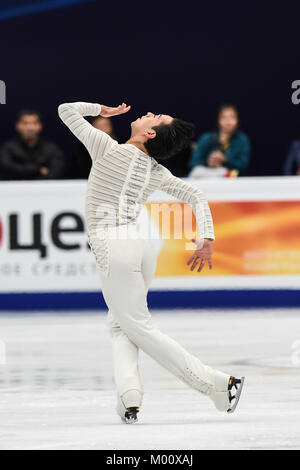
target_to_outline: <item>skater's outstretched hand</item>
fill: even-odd
[[[212,269],[212,263],[213,243],[210,239],[206,239],[199,241],[194,240],[196,239],[192,239],[192,242],[196,244],[197,248],[194,253],[189,259],[186,264],[189,265],[192,263],[190,269],[192,272],[199,262],[200,263],[197,272],[200,272],[203,268],[207,260],[209,267],[209,269]]]
[[[103,105],[101,105],[101,109],[100,116],[105,117],[111,117],[117,115],[123,114],[129,111],[131,107],[130,105],[128,106],[127,107],[126,103],[123,103],[117,107],[110,107]]]

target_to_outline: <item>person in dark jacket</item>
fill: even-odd
[[[291,143],[286,160],[284,164],[284,170],[283,168],[284,175],[300,175],[300,140],[296,140]]]
[[[199,139],[196,147],[189,160],[189,167],[192,169],[197,166],[207,167],[212,169],[216,169],[223,167],[229,170],[235,170],[239,174],[246,174],[250,158],[250,141],[246,134],[242,132],[238,129],[239,123],[239,119],[238,112],[235,106],[231,105],[223,105],[218,112],[218,131],[204,133]]]
[[[63,176],[64,172],[65,164],[63,152],[56,144],[41,137],[41,133],[43,129],[40,113],[35,110],[21,110],[18,115],[16,125],[17,136],[9,141],[5,142],[0,149],[0,173],[4,179],[13,180],[57,179]]]

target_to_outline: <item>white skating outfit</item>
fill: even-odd
[[[102,105],[80,102],[59,105],[59,116],[81,142],[85,145],[91,156],[93,163],[88,182],[86,202],[89,242],[96,259],[102,282],[102,292],[108,308],[108,318],[112,340],[115,378],[118,398],[118,413],[124,417],[125,408],[141,405],[143,392],[138,365],[138,352],[140,348],[186,384],[211,398],[219,410],[226,410],[228,406],[227,387],[230,376],[205,365],[196,357],[189,353],[173,339],[159,331],[153,323],[147,304],[147,292],[156,267],[156,256],[151,240],[147,239],[139,233],[137,219],[142,206],[153,191],[159,189],[192,206],[197,222],[200,238],[214,238],[213,223],[208,203],[203,193],[198,189],[176,177],[168,170],[151,157],[131,144],[120,144],[105,133],[93,127],[83,116],[99,116]]]

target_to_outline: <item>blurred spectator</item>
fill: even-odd
[[[3,179],[16,180],[51,179],[60,178],[63,174],[65,165],[63,152],[56,144],[41,137],[41,133],[43,129],[40,113],[35,110],[21,110],[17,116],[16,129],[18,135],[11,140],[3,144],[0,149],[0,169]]]
[[[85,146],[81,143],[79,143],[75,152],[74,157],[74,161],[72,171],[72,177],[80,179],[84,179],[88,178],[91,169],[92,163],[91,158]],[[106,133],[111,136],[114,140],[118,140],[115,134],[113,127],[112,120],[108,118],[100,116],[95,117],[91,118],[90,123],[96,128]]]
[[[227,176],[231,173],[232,175],[245,174],[248,167],[250,156],[250,141],[246,134],[238,130],[239,120],[238,112],[235,106],[231,105],[223,105],[218,112],[218,131],[205,133],[199,138],[196,148],[190,157],[189,166],[192,170],[190,176],[194,177],[201,176]]]
[[[297,140],[291,143],[285,162],[284,167],[284,175],[300,175],[300,140]]]

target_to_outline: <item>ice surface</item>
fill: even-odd
[[[7,363],[0,366],[0,449],[296,449],[300,448],[300,310],[184,311],[153,311],[153,317],[156,324],[204,362],[232,374],[247,376],[245,386],[236,414],[230,415],[217,412],[209,400],[186,386],[141,352],[140,361],[145,393],[138,424],[129,426],[122,423],[116,413],[110,340],[105,313],[94,314],[87,312],[81,314],[65,313],[0,315],[0,340],[5,342]]]

